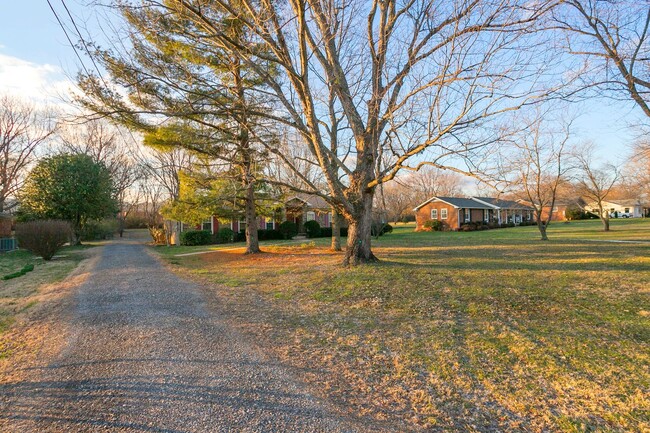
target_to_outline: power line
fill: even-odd
[[[91,75],[89,71],[86,67],[80,55],[77,50],[77,48],[70,37],[66,28],[50,1],[51,0],[46,0],[59,25],[62,29],[68,41],[80,63],[87,75]]]
[[[79,39],[86,53],[90,59],[99,78],[103,83],[106,88],[110,87],[104,78],[93,56],[88,49],[88,45],[85,40],[72,14],[64,0],[60,0],[74,28],[76,35]],[[46,0],[56,19],[62,29],[76,56],[79,60],[83,69],[86,73],[86,75],[91,76],[90,72],[83,61],[79,53],[76,45],[72,41],[65,26],[50,1],[51,0]],[[138,142],[129,128],[127,128],[132,141],[136,144]],[[117,130],[124,140],[125,138],[121,129],[118,126]]]

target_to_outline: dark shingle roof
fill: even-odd
[[[472,197],[475,199],[488,203],[501,209],[515,209],[519,210],[524,209],[524,210],[533,209],[528,206],[522,204],[516,201],[489,197]]]
[[[455,207],[460,208],[486,209],[492,209],[492,207],[483,203],[477,201],[470,198],[445,197],[434,197],[434,199],[448,203]]]
[[[308,207],[315,209],[330,209],[331,205],[326,202],[322,197],[316,195],[301,193],[297,193],[296,195],[292,196],[284,202],[286,203],[292,200],[297,199],[302,202],[307,204]]]

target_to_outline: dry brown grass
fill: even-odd
[[[650,245],[599,244],[575,240],[573,233],[545,244],[535,241],[528,229],[514,229],[505,234],[418,234],[400,230],[380,241],[375,253],[383,260],[379,265],[340,269],[341,255],[320,247],[266,248],[267,254],[246,257],[235,251],[171,258],[175,269],[208,282],[243,329],[273,348],[281,358],[307,371],[306,376],[321,390],[349,411],[391,421],[406,422],[410,429],[440,431],[621,432],[650,431]]]
[[[20,251],[0,256],[0,273],[8,273],[17,270],[30,263],[35,265],[34,270],[21,277],[0,282],[0,362],[0,366],[17,365],[16,356],[28,356],[43,344],[39,343],[46,334],[42,324],[34,319],[43,316],[54,301],[59,299],[71,287],[78,283],[81,274],[71,275],[82,259],[89,256],[88,251],[79,247],[65,248],[56,259],[46,262],[25,251]]]

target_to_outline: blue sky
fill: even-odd
[[[29,0],[15,1],[5,0],[0,3],[0,92],[8,91],[36,99],[55,98],[66,91],[70,84],[69,77],[74,77],[80,66],[79,62],[57,22],[46,0]],[[643,119],[638,109],[630,102],[618,102],[605,99],[591,100],[574,108],[576,112],[581,114],[576,124],[576,134],[575,141],[594,141],[598,147],[602,158],[615,163],[620,161],[629,154],[627,146],[632,142],[637,131],[629,125]],[[94,10],[84,5],[85,0],[65,0],[79,25],[86,23],[93,33],[100,34],[92,20]],[[50,1],[66,24],[70,23],[60,0]],[[90,61],[84,57],[84,62],[90,67]],[[73,41],[77,39],[72,35]]]

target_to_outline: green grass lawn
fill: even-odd
[[[23,249],[8,253],[0,254],[0,277],[20,270],[24,266],[32,263],[35,267],[33,271],[14,279],[8,280],[0,280],[0,335],[6,331],[15,321],[17,316],[36,304],[39,293],[39,289],[45,285],[62,281],[78,264],[83,257],[82,251],[89,246],[64,247],[52,261],[46,262]],[[0,357],[2,357],[2,350],[0,346]]]
[[[341,269],[342,254],[327,251],[328,239],[318,239],[314,245],[266,247],[267,254],[243,257],[238,250],[183,257],[168,257],[178,270],[214,284],[225,305],[241,318],[247,331],[273,342],[277,355],[307,370],[329,370],[329,375],[314,374],[307,377],[335,400],[356,413],[442,431],[621,432],[650,431],[650,220],[612,220],[612,232],[602,233],[598,220],[553,224],[549,229],[549,242],[539,242],[536,226],[463,233],[414,233],[412,227],[399,227],[373,244],[380,264]],[[615,243],[611,240],[627,240],[639,243]]]

